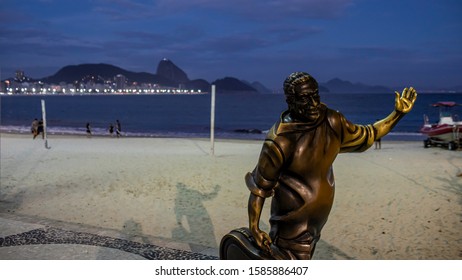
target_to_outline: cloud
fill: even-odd
[[[250,19],[265,20],[273,20],[288,16],[300,18],[322,19],[335,18],[344,14],[347,8],[353,4],[353,0],[252,0],[254,1],[240,0],[229,1],[225,0],[192,0],[188,1],[182,0],[159,0],[155,2],[157,7],[169,11],[182,11],[194,9],[204,9],[212,11],[232,13],[242,15]]]
[[[189,52],[200,51],[220,55],[228,53],[243,53],[260,49],[269,48],[300,40],[322,31],[320,28],[306,24],[293,24],[282,21],[275,21],[269,19],[289,14],[294,15],[320,17],[330,17],[343,12],[346,6],[350,4],[350,0],[319,0],[303,1],[299,0],[247,1],[242,0],[228,1],[193,0],[189,1],[171,0],[145,1],[111,0],[86,1],[87,6],[67,13],[56,13],[51,17],[41,17],[37,14],[32,14],[28,23],[1,33],[4,44],[1,48],[7,52],[14,52],[19,49],[47,53],[49,48],[56,54],[71,50],[71,55],[90,50],[111,53],[148,52],[154,48],[159,48],[158,52]],[[210,23],[205,23],[209,19],[207,11],[221,14]],[[252,24],[257,15],[261,19],[266,18],[271,21],[262,24]],[[59,6],[60,11],[65,3],[59,1],[51,3]],[[48,27],[39,29],[33,25]],[[114,46],[121,50],[115,52]],[[59,27],[69,26],[65,29]]]
[[[281,43],[292,41],[290,42],[302,40],[312,35],[317,34],[324,31],[322,27],[303,25],[290,25],[286,23],[277,24],[268,26],[262,33],[264,34],[268,34],[275,38],[275,40]]]
[[[91,10],[91,11],[108,17],[109,19],[118,21],[129,20],[153,16],[156,14],[155,6],[144,1],[115,0],[97,0]]]
[[[54,55],[58,53],[64,53],[70,49],[68,48],[76,48],[97,49],[101,46],[96,42],[65,35],[61,33],[47,30],[48,29],[36,29],[28,28],[26,29],[10,29],[2,30],[0,34],[0,41],[1,45],[0,49],[4,52],[17,53],[19,56],[21,51],[28,53],[38,53]]]
[[[223,52],[227,53],[232,52],[246,52],[254,49],[258,49],[266,46],[270,43],[263,38],[259,37],[255,37],[250,34],[234,34],[221,37],[215,37],[204,41],[201,45],[206,49],[212,50],[216,52]]]
[[[19,23],[28,19],[28,16],[23,13],[13,10],[0,10],[0,25],[4,25],[9,24]]]
[[[201,12],[205,16],[212,16],[217,13],[238,16],[248,20],[270,22],[275,20],[289,17],[295,19],[331,19],[340,17],[344,15],[349,7],[355,4],[353,0],[254,0],[250,1],[246,0],[163,0],[146,1],[140,0],[135,1],[123,0],[100,0],[95,3],[93,11],[107,16],[113,20],[132,20],[137,18],[152,17],[168,17],[192,12],[197,13]]]
[[[404,47],[397,47],[375,46],[355,46],[351,47],[346,47],[338,48],[340,55],[345,58],[351,58],[361,60],[374,60],[378,59],[383,60],[407,60],[418,57],[419,53],[415,49],[411,49]]]

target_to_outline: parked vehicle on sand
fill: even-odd
[[[458,115],[454,113],[454,107],[461,105],[454,102],[444,101],[446,102],[438,102],[431,105],[440,109],[438,123],[430,123],[427,116],[424,114],[424,124],[420,130],[420,132],[429,137],[424,140],[424,147],[427,148],[433,146],[441,146],[448,147],[449,150],[455,150],[462,146],[462,121],[460,121]]]

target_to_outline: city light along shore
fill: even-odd
[[[209,92],[198,89],[186,89],[180,84],[176,87],[168,87],[153,83],[140,83],[136,82],[128,83],[127,78],[121,74],[117,75],[111,79],[104,80],[100,77],[90,76],[86,77],[80,81],[76,81],[73,83],[68,83],[62,82],[58,84],[47,84],[41,81],[34,81],[25,76],[23,71],[17,71],[15,79],[8,79],[1,82],[0,95],[83,95],[120,94],[122,95],[133,94],[137,95],[142,94],[205,94]]]

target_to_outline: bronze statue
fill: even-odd
[[[306,72],[294,72],[284,81],[284,91],[288,108],[267,134],[257,165],[253,171],[245,176],[246,184],[250,191],[248,205],[249,227],[233,230],[223,238],[220,247],[220,258],[228,259],[311,259],[322,229],[328,218],[333,202],[335,186],[332,165],[338,153],[364,151],[373,145],[375,141],[386,135],[413,106],[417,96],[414,88],[405,88],[401,95],[395,91],[395,108],[389,116],[371,125],[359,125],[351,123],[340,112],[330,109],[320,101],[317,81]],[[259,221],[263,205],[267,197],[272,197],[270,224],[271,228],[268,234],[259,229]]]

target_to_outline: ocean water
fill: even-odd
[[[116,120],[120,120],[123,134],[129,136],[166,137],[210,137],[210,122],[211,96],[207,94],[199,95],[99,95],[89,96],[82,95],[64,96],[10,96],[4,95],[0,96],[0,130],[30,134],[30,124],[34,118],[41,119],[41,99],[45,100],[48,130],[48,134],[85,134],[85,125],[89,121],[94,135],[108,135],[109,124],[115,125]],[[269,129],[287,107],[283,95],[271,95],[232,93],[216,95],[215,138],[258,139],[264,138],[264,132]],[[388,94],[323,94],[320,99],[331,108],[340,111],[352,122],[362,124],[372,123],[388,115],[394,109],[394,93]],[[453,101],[462,104],[462,94],[448,94],[426,93],[419,95],[413,111],[404,117],[387,138],[409,140],[424,139],[419,130],[423,122],[423,114],[428,115],[431,121],[438,121],[438,110],[429,105],[439,101]],[[462,106],[455,109],[462,117]]]

